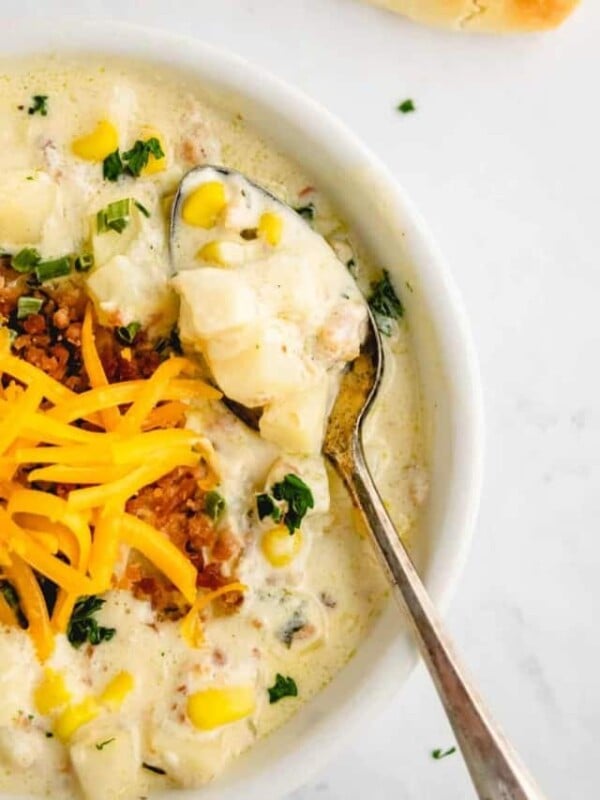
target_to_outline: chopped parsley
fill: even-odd
[[[302,479],[293,473],[289,473],[284,477],[283,481],[274,484],[272,488],[272,494],[275,499],[287,502],[287,509],[283,516],[283,521],[292,535],[299,528],[304,517],[309,509],[314,507],[314,498],[310,489]]]
[[[383,276],[379,281],[372,285],[372,292],[368,302],[376,320],[377,326],[381,333],[390,337],[392,330],[392,325],[391,320],[403,318],[404,308],[393,287],[390,281],[388,270],[383,270]]]
[[[115,737],[113,737],[108,739],[101,742],[96,743],[95,746],[96,750],[101,751],[109,744],[115,741]]]
[[[270,495],[266,493],[263,493],[256,496],[257,511],[260,521],[266,517],[271,516],[275,522],[280,522],[282,513],[281,510]]]
[[[157,137],[152,137],[144,141],[137,139],[131,149],[121,154],[118,149],[106,157],[103,162],[103,177],[107,180],[116,182],[121,175],[128,175],[132,177],[138,177],[148,162],[150,154],[157,159],[164,158],[165,154]]]
[[[8,605],[16,612],[19,610],[19,599],[16,591],[14,587],[8,581],[2,580],[0,583],[0,591],[3,595]]]
[[[431,757],[435,760],[439,760],[455,753],[457,748],[454,746],[445,750],[441,749],[434,749],[431,753]]]
[[[404,114],[411,113],[417,110],[413,100],[409,98],[398,104],[397,110]]]
[[[314,508],[314,500],[311,490],[303,480],[293,473],[288,473],[283,480],[271,486],[271,494],[265,493],[257,495],[256,500],[258,516],[260,520],[269,516],[276,522],[283,521],[291,535],[299,528],[303,519],[309,508]],[[284,510],[274,501],[283,501],[287,504]]]
[[[14,270],[21,273],[26,273],[31,271],[40,263],[41,259],[39,251],[34,248],[24,248],[11,258],[11,265]]]
[[[103,162],[103,179],[115,182],[123,173],[124,169],[119,150],[118,149],[106,156]]]
[[[24,319],[31,315],[38,313],[42,307],[43,303],[43,300],[39,298],[28,296],[22,296],[18,298],[17,309],[17,319]]]
[[[38,113],[42,116],[47,116],[48,112],[47,101],[49,96],[45,95],[32,95],[32,104],[28,107],[27,111],[29,115],[33,115]]]
[[[73,647],[78,648],[87,641],[92,645],[97,645],[114,637],[117,629],[100,626],[93,616],[104,605],[105,601],[97,596],[92,595],[81,599],[76,603],[68,625],[67,638]]]
[[[303,206],[293,208],[305,221],[310,223],[314,220],[316,212],[315,205],[311,202]]]
[[[302,608],[297,608],[292,614],[282,627],[277,631],[277,638],[289,649],[291,648],[295,634],[302,630],[307,625],[307,620],[303,612]]]
[[[226,502],[222,495],[218,492],[213,490],[207,493],[204,500],[204,511],[214,522],[218,521],[225,511],[226,507]]]
[[[118,339],[125,345],[132,345],[137,334],[141,330],[142,326],[140,322],[134,321],[125,326],[121,326],[117,327],[115,332]]]
[[[285,697],[294,697],[298,696],[298,690],[297,685],[293,678],[284,676],[279,673],[277,673],[274,686],[268,688],[269,699],[269,703],[273,704],[278,702]]]

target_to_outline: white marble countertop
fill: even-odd
[[[597,613],[600,608],[600,106],[600,2],[589,0],[562,30],[548,35],[506,38],[473,38],[425,29],[353,0],[201,0],[186,2],[155,0],[44,0],[43,14],[73,13],[131,20],[193,34],[238,52],[304,89],[349,124],[387,163],[415,200],[442,247],[465,299],[481,361],[487,413],[487,462],[479,527],[468,566],[449,615],[449,624],[486,697],[550,797],[583,800],[598,798],[597,747],[600,736],[600,642]],[[364,737],[348,746],[330,767],[293,796],[295,800],[464,800],[475,797],[459,755],[433,762],[430,749],[454,743],[424,669],[420,668],[382,718],[364,721]],[[0,0],[2,17],[40,13],[40,0]],[[418,113],[402,116],[393,107],[406,97],[414,97]]]

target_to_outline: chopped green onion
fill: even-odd
[[[71,271],[71,259],[67,256],[58,259],[41,262],[35,267],[35,272],[38,282],[42,283],[49,280],[69,275]]]
[[[24,273],[32,271],[39,263],[41,259],[40,253],[34,248],[24,248],[11,258],[11,266],[18,272]]]
[[[32,98],[32,104],[27,110],[29,115],[33,115],[38,113],[42,116],[47,116],[48,112],[47,104],[48,96],[46,95],[34,95]]]
[[[204,511],[213,521],[217,522],[224,512],[226,507],[226,501],[219,492],[213,490],[207,493],[204,500]]]
[[[79,272],[86,272],[90,270],[94,265],[94,256],[90,253],[80,254],[74,261],[75,270]]]
[[[19,335],[19,333],[15,330],[11,328],[8,328],[9,337],[9,341],[11,345],[13,344],[16,339]]]
[[[117,337],[123,344],[128,345],[132,344],[137,334],[141,328],[141,323],[134,321],[125,326],[121,326],[116,329],[116,333]]]
[[[43,304],[43,300],[38,298],[27,296],[22,296],[18,299],[17,310],[17,319],[23,319],[33,314],[37,314],[40,310]]]
[[[111,203],[106,207],[97,212],[97,230],[99,234],[107,232],[111,230],[121,234],[130,222],[130,211],[131,203],[129,198],[125,198]]]
[[[151,217],[150,216],[150,213],[146,207],[143,204],[136,200],[134,200],[134,204],[139,211],[147,218]]]

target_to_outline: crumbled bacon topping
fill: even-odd
[[[14,272],[7,258],[0,258],[0,312],[5,322],[16,334],[12,347],[15,353],[74,391],[81,392],[90,388],[81,353],[81,327],[88,299],[83,281],[77,276],[41,286],[28,283],[28,276]],[[177,468],[158,481],[144,488],[126,504],[126,510],[160,530],[190,559],[198,571],[198,586],[214,590],[235,580],[232,573],[241,552],[241,543],[231,531],[214,523],[204,511],[205,491],[202,487],[207,477],[206,466]],[[116,382],[150,377],[162,359],[143,331],[138,332],[130,345],[120,342],[115,329],[98,325],[95,330],[96,346],[109,382]],[[168,579],[137,554],[132,553],[124,575],[117,586],[131,588],[135,595],[150,600],[162,617],[179,618],[187,609],[184,599]],[[17,318],[18,298],[23,295],[36,297],[44,301],[40,311],[21,320]],[[231,592],[218,599],[222,610],[234,610],[244,601],[240,592]],[[46,483],[41,488],[64,497],[76,486]],[[21,469],[16,477],[26,485],[26,469]]]

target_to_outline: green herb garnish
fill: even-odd
[[[378,327],[381,333],[387,336],[391,336],[392,328],[391,320],[403,318],[404,308],[393,287],[390,281],[388,270],[384,270],[382,278],[376,283],[372,285],[372,292],[368,302],[374,315]]]
[[[42,283],[49,280],[69,275],[71,271],[71,259],[67,256],[61,258],[47,261],[41,262],[35,267],[35,274],[38,282]]]
[[[129,198],[125,198],[120,200],[112,202],[105,208],[98,211],[96,217],[98,235],[110,231],[114,231],[121,234],[130,222],[131,202]]]
[[[152,137],[145,141],[137,139],[131,149],[121,154],[118,149],[106,157],[103,162],[103,177],[110,181],[117,181],[120,176],[127,175],[138,177],[148,162],[151,154],[157,159],[163,158],[165,155],[157,137]]]
[[[8,581],[2,580],[0,583],[0,590],[9,606],[17,613],[19,609],[19,599],[16,591],[14,587]]]
[[[93,616],[104,605],[105,600],[93,595],[81,599],[76,603],[68,625],[67,638],[73,647],[78,648],[87,641],[92,645],[97,645],[102,642],[112,640],[117,629],[100,626]]]
[[[312,492],[305,482],[299,477],[293,473],[289,473],[284,477],[283,481],[274,484],[272,488],[272,495],[277,500],[284,500],[287,504],[287,509],[283,516],[283,521],[292,535],[300,526],[302,521],[309,508],[314,508],[314,500]]]
[[[214,522],[218,521],[223,514],[226,508],[226,502],[222,495],[218,491],[211,490],[206,495],[204,499],[204,511]]]
[[[116,740],[115,739],[115,737],[113,737],[108,739],[101,742],[96,743],[95,746],[96,750],[100,751],[104,749],[104,747]]]
[[[118,149],[111,153],[103,160],[103,179],[115,182],[123,173],[124,169],[119,150]]]
[[[142,762],[142,767],[156,774],[161,775],[165,775],[166,771],[163,769],[159,767],[149,764],[145,762]]]
[[[134,144],[132,148],[122,154],[122,158],[123,162],[127,162],[126,167],[127,172],[135,177],[139,176],[143,168],[147,165],[150,155],[153,155],[157,160],[165,156],[157,137],[152,137],[145,141],[137,140]]]
[[[134,204],[139,211],[147,218],[151,217],[150,216],[150,213],[146,207],[140,202],[136,200],[134,200]]]
[[[74,263],[75,270],[79,272],[86,272],[90,270],[94,265],[94,256],[90,253],[85,253],[76,257]]]
[[[141,323],[134,321],[125,326],[116,327],[116,336],[124,345],[132,345],[137,334],[141,329]]]
[[[435,760],[439,760],[455,753],[457,748],[454,746],[445,750],[439,749],[434,749],[431,753],[432,758]]]
[[[313,221],[315,217],[316,211],[315,205],[311,202],[303,206],[293,208],[296,212],[298,214],[309,223]]]
[[[47,104],[48,96],[46,95],[34,95],[32,98],[32,104],[27,110],[29,115],[33,115],[38,113],[42,116],[47,116],[48,112]]]
[[[397,106],[397,110],[404,114],[414,112],[416,109],[413,99],[406,99]]]
[[[269,699],[269,703],[273,704],[286,697],[294,697],[298,696],[298,692],[297,685],[293,678],[284,676],[279,673],[277,673],[274,685],[268,689]]]
[[[21,273],[26,273],[33,270],[41,260],[41,256],[37,249],[33,248],[24,248],[11,258],[11,265],[14,270]]]
[[[281,510],[270,495],[266,493],[263,493],[256,496],[257,511],[260,521],[266,517],[271,516],[275,522],[280,522],[282,514]]]
[[[38,313],[42,307],[43,303],[42,299],[29,296],[22,296],[18,299],[17,310],[17,319],[24,319],[31,315]]]

